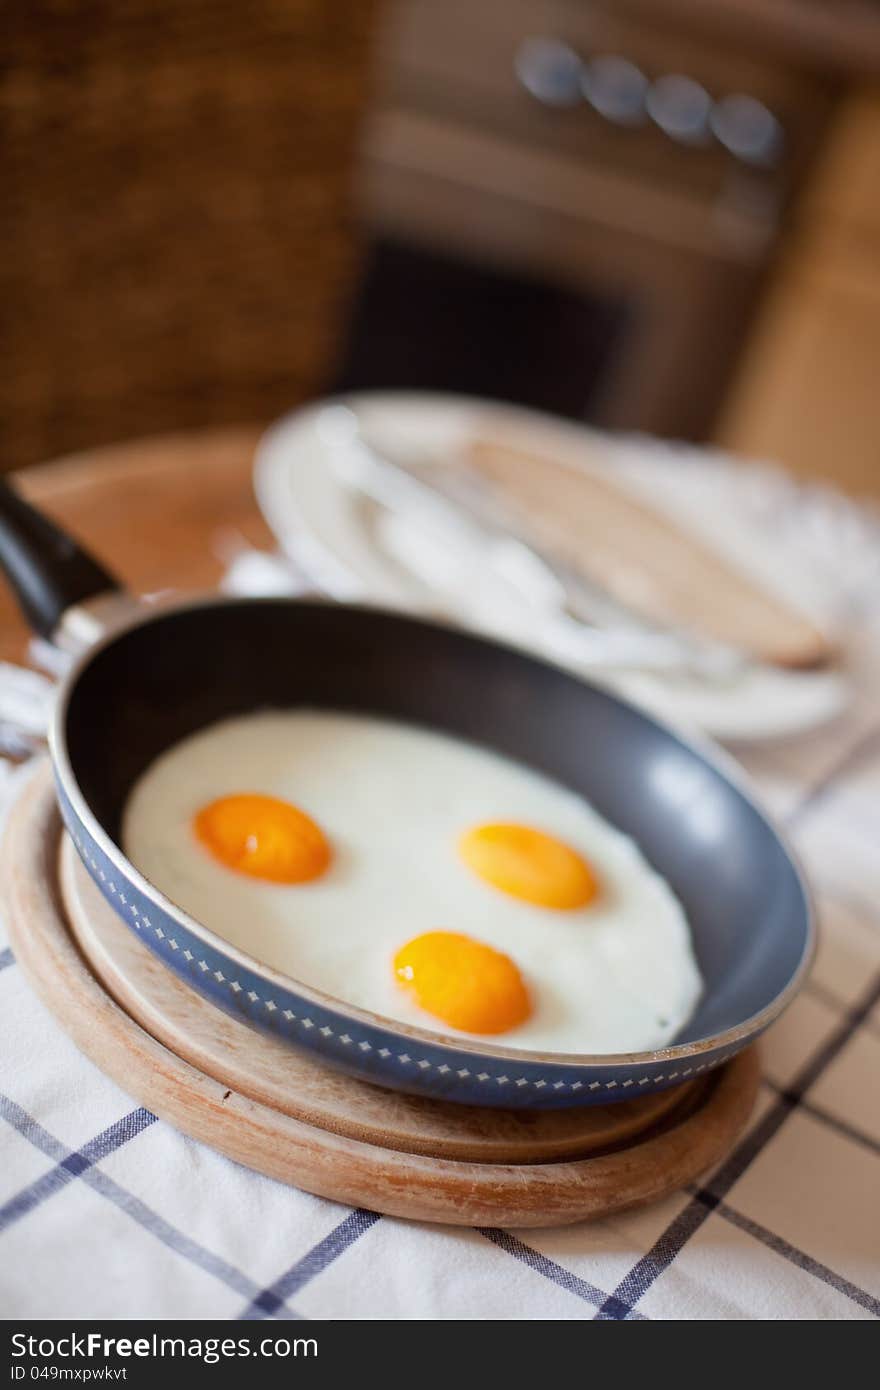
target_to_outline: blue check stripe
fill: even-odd
[[[708,1191],[698,1190],[694,1195],[697,1200],[703,1203],[731,1224],[755,1238],[777,1254],[880,1318],[880,1301],[836,1272],[758,1223],[716,1198]]]
[[[799,1073],[795,1083],[775,1104],[760,1123],[733,1153],[712,1181],[709,1189],[716,1200],[720,1201],[774,1136],[807,1091],[865,1021],[880,996],[880,982],[876,982],[866,993],[861,1003],[848,1014],[831,1036]],[[622,1320],[671,1264],[708,1217],[711,1209],[695,1196],[663,1233],[650,1251],[636,1263],[596,1316],[601,1319]],[[880,729],[873,728],[848,749],[804,795],[786,818],[787,828],[794,828],[823,803],[847,774],[880,752]]]
[[[274,1284],[264,1289],[240,1315],[240,1320],[256,1320],[276,1314],[283,1299],[291,1297],[338,1258],[381,1218],[377,1213],[358,1209],[349,1214],[333,1231],[297,1262]],[[601,1307],[608,1295],[505,1231],[495,1228],[475,1228],[480,1235],[534,1271],[596,1308]],[[631,1311],[631,1319],[644,1320],[646,1315]]]
[[[838,1056],[863,1021],[880,1000],[880,976],[862,996],[860,1002],[799,1072],[792,1086],[783,1093],[755,1128],[737,1148],[702,1192],[709,1194],[716,1204],[724,1198],[757,1156],[773,1138],[810,1088]],[[703,1224],[713,1209],[702,1196],[693,1198],[664,1232],[652,1248],[636,1263],[597,1315],[601,1319],[618,1320],[624,1318],[672,1263],[690,1239]]]
[[[781,1095],[788,1095],[790,1100],[802,1110],[828,1127],[854,1143],[866,1149],[875,1155],[880,1156],[880,1141],[853,1125],[835,1115],[823,1106],[804,1098],[797,1099],[787,1090],[781,1089],[777,1092]]]
[[[815,999],[827,1009],[841,1016],[848,1016],[850,1011],[848,1003],[842,998],[826,987],[813,980],[809,980],[803,985],[804,993]],[[880,1022],[876,1022],[869,1016],[860,1023],[861,1030],[873,1036],[880,1038]]]
[[[140,1108],[127,1114],[80,1149],[65,1152],[53,1168],[0,1207],[0,1232],[44,1202],[105,1157],[115,1151],[155,1122],[156,1117],[144,1109]],[[0,1095],[0,1115],[14,1124],[14,1112],[19,1109],[7,1098]]]
[[[381,1218],[378,1213],[359,1208],[354,1210],[336,1227],[293,1265],[273,1284],[262,1289],[239,1316],[239,1320],[258,1320],[278,1313],[286,1300],[299,1291],[309,1282],[328,1267]]]
[[[563,1267],[505,1231],[495,1228],[476,1228],[479,1234],[533,1270],[582,1300],[596,1308],[604,1306],[608,1298],[606,1293]],[[627,1316],[632,1320],[645,1320],[645,1315],[629,1309]]]
[[[168,1248],[219,1281],[243,1298],[252,1299],[260,1293],[260,1286],[219,1256],[188,1237],[94,1165],[100,1160],[96,1160],[77,1174],[83,1182]],[[21,1135],[60,1166],[69,1153],[66,1147],[10,1098],[0,1093],[0,1115]],[[296,1317],[292,1310],[284,1309],[285,1317]],[[90,1151],[93,1145],[88,1145],[82,1152]]]
[[[878,1148],[874,1142],[805,1099],[805,1094],[858,1028],[870,1026],[869,1013],[880,996],[880,980],[800,1072],[793,1086],[778,1094],[769,1113],[735,1151],[710,1183],[691,1192],[689,1203],[654,1246],[609,1295],[506,1232],[480,1227],[479,1234],[506,1254],[597,1310],[600,1319],[645,1319],[635,1306],[712,1212],[869,1311],[878,1315],[878,1300],[730,1206],[725,1195],[779,1129],[793,1109],[801,1107],[855,1141]],[[100,1162],[150,1125],[154,1118],[145,1111],[133,1111],[80,1149],[70,1151],[14,1103],[0,1096],[0,1114],[56,1164],[51,1170],[0,1208],[0,1230],[32,1211],[74,1179],[80,1179],[173,1251],[248,1300],[241,1318],[297,1316],[285,1302],[325,1270],[381,1218],[376,1214],[358,1208],[268,1287],[262,1287],[210,1251],[191,1240],[100,1170]],[[788,819],[789,825],[798,825],[831,795],[837,782],[880,749],[880,730],[875,729],[856,743],[821,780],[806,793]],[[0,951],[0,971],[15,963],[9,948]],[[838,1009],[846,1009],[842,1001],[829,1000]]]

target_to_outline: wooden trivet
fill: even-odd
[[[402,1095],[347,1077],[222,1013],[172,974],[117,917],[94,887],[61,827],[47,766],[28,783],[10,814],[3,847],[3,879],[12,950],[37,993],[84,1053],[140,1103],[184,1132],[261,1173],[325,1197],[398,1216],[464,1225],[545,1226],[566,1224],[655,1200],[683,1186],[724,1157],[749,1118],[758,1085],[758,1061],[753,1049],[703,1078],[654,1096],[603,1106],[561,1111],[486,1110]]]

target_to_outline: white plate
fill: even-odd
[[[371,441],[411,460],[453,458],[471,436],[515,439],[519,447],[572,460],[588,470],[613,471],[615,480],[715,545],[726,558],[802,608],[816,622],[827,626],[835,617],[827,583],[812,554],[793,537],[786,544],[776,515],[790,500],[791,485],[779,474],[730,462],[717,454],[640,439],[614,439],[582,426],[520,408],[454,396],[423,393],[370,392],[347,397]],[[498,579],[482,578],[478,602],[451,602],[414,575],[383,541],[383,524],[375,509],[338,480],[319,426],[325,402],[296,411],[272,426],[258,446],[254,487],[262,511],[282,547],[322,589],[340,599],[355,598],[418,612],[443,611],[464,625],[503,636],[543,655],[539,623]],[[725,685],[643,674],[603,674],[602,680],[664,718],[700,728],[725,742],[748,742],[792,736],[823,724],[843,712],[850,684],[840,672],[794,673],[756,665]],[[760,535],[764,521],[772,525],[771,535]]]

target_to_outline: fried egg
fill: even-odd
[[[606,1053],[655,1049],[672,1041],[696,1006],[702,988],[684,909],[632,841],[608,824],[584,799],[546,778],[490,751],[439,733],[376,718],[321,711],[264,711],[219,722],[171,747],[143,773],[130,794],[123,816],[123,847],[130,860],[159,891],[228,942],[292,978],[352,1005],[451,1037],[488,1038],[506,1047],[565,1053]]]

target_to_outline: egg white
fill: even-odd
[[[461,931],[506,953],[517,964],[530,991],[534,1013],[522,1025],[486,1041],[510,1047],[569,1053],[605,1053],[653,1049],[669,1043],[692,1013],[702,988],[685,913],[666,882],[649,866],[634,843],[609,825],[583,799],[542,776],[467,742],[395,722],[340,713],[297,710],[254,713],[215,724],[173,746],[148,768],[130,794],[123,819],[123,846],[132,863],[166,896],[226,940],[273,968],[351,1004],[437,1032],[453,1031],[417,1007],[395,981],[391,961],[397,949],[416,935],[433,930]],[[237,874],[216,861],[194,836],[191,819],[200,808],[220,796],[248,792],[276,796],[304,809],[333,843],[334,861],[324,877],[305,885],[280,885]],[[571,911],[544,909],[506,895],[475,876],[459,858],[455,844],[463,831],[485,821],[519,822],[553,834],[582,854],[598,874],[601,894],[590,905]]]

